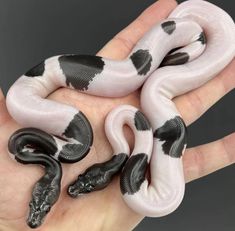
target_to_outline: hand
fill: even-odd
[[[44,223],[38,230],[44,231],[85,230],[132,230],[144,217],[136,213],[129,209],[122,199],[119,187],[119,180],[117,176],[108,187],[101,191],[89,194],[77,199],[73,199],[68,196],[66,192],[68,184],[72,181],[89,166],[97,162],[102,162],[110,158],[112,154],[112,150],[105,136],[104,129],[104,121],[105,117],[110,110],[116,106],[122,104],[130,104],[139,107],[139,92],[137,91],[125,97],[112,99],[105,98],[101,98],[77,92],[73,90],[64,88],[56,91],[48,98],[78,107],[86,114],[92,125],[94,132],[94,144],[88,156],[78,163],[63,165],[62,193],[59,200],[48,215]],[[30,230],[26,225],[26,219],[28,208],[28,204],[31,197],[31,190],[33,186],[43,173],[43,169],[39,166],[27,165],[22,165],[11,159],[8,154],[7,145],[9,136],[19,127],[8,114],[6,109],[4,97],[1,92],[0,97],[0,206],[0,230],[8,231],[23,230]],[[227,93],[235,87],[235,80],[234,76],[235,70],[235,60],[220,73],[220,74],[203,86],[184,95],[175,98],[174,101],[183,118],[187,125],[198,119],[206,110]],[[220,140],[193,148],[187,149],[183,158],[185,175],[186,181],[188,182],[213,172],[228,165],[233,163],[235,158],[235,135],[233,134]],[[143,35],[148,30],[156,23],[166,17],[176,6],[175,0],[159,0],[142,13],[137,19],[126,28],[114,37],[97,55],[114,59],[122,59],[126,57],[134,45]],[[133,142],[131,134],[129,130],[125,130],[130,144],[133,146]]]

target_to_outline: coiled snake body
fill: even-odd
[[[38,227],[47,213],[58,198],[60,191],[60,184],[62,172],[60,162],[73,163],[85,157],[89,151],[93,138],[91,125],[84,114],[73,107],[45,99],[51,93],[61,86],[73,88],[89,94],[108,97],[117,97],[126,95],[143,85],[141,93],[141,108],[143,113],[131,106],[124,105],[114,109],[107,117],[105,127],[107,136],[113,148],[114,154],[112,160],[89,167],[68,189],[69,195],[75,197],[81,194],[101,189],[108,185],[113,175],[122,169],[120,185],[126,203],[136,211],[147,216],[163,216],[175,210],[182,200],[184,193],[184,180],[182,164],[182,155],[186,145],[186,128],[184,122],[172,101],[172,98],[198,87],[212,78],[219,72],[233,59],[235,52],[235,30],[234,23],[230,16],[219,8],[207,2],[200,0],[190,0],[179,5],[166,20],[155,26],[140,40],[126,59],[122,61],[115,61],[96,56],[82,55],[66,55],[56,56],[45,60],[20,77],[10,89],[7,96],[7,107],[13,118],[22,125],[29,127],[16,131],[9,140],[9,152],[14,154],[17,161],[29,164],[41,164],[45,166],[46,173],[35,186],[30,204],[29,226]],[[131,153],[129,146],[123,134],[122,128],[124,124],[128,124],[134,132],[135,138],[135,146]],[[151,183],[145,177],[148,164],[150,165]]]

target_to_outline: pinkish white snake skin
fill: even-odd
[[[204,84],[211,79],[229,64],[235,56],[235,29],[233,20],[224,11],[213,5],[207,2],[198,0],[191,0],[179,5],[170,15],[169,18],[188,18],[198,23],[206,34],[207,42],[206,48],[202,55],[192,61],[180,66],[169,66],[158,69],[148,78],[143,87],[141,93],[141,106],[143,111],[149,120],[154,132],[154,140],[150,166],[151,182],[148,182],[146,178],[142,183],[138,191],[133,194],[125,193],[124,198],[127,204],[134,210],[146,216],[152,216],[156,217],[167,215],[176,209],[181,202],[184,194],[185,183],[181,156],[183,153],[186,145],[179,150],[173,145],[179,142],[184,128],[177,124],[176,118],[180,118],[180,115],[172,100],[175,96],[181,95]],[[124,178],[129,166],[127,161],[122,174],[123,179]],[[181,134],[176,134],[173,138],[175,129],[181,130]],[[172,146],[166,150],[167,142],[172,143]],[[172,138],[177,139],[172,142]],[[150,149],[146,147],[147,152]]]
[[[107,136],[114,150],[114,154],[123,153],[130,154],[129,146],[123,134],[122,128],[124,124],[129,125],[133,131],[135,136],[135,146],[131,156],[125,164],[121,174],[120,186],[126,203],[135,211],[146,216],[150,216],[157,217],[166,215],[174,211],[179,205],[183,199],[185,184],[182,163],[182,155],[186,147],[185,135],[186,131],[184,124],[175,106],[171,100],[176,96],[187,92],[200,86],[212,78],[217,74],[233,59],[235,50],[234,42],[235,36],[234,24],[231,18],[223,11],[210,3],[198,0],[192,0],[182,4],[175,9],[169,17],[173,19],[187,17],[199,24],[203,29],[206,35],[207,43],[205,51],[197,58],[198,54],[191,58],[192,61],[179,66],[169,66],[158,69],[152,73],[143,86],[141,93],[141,106],[143,111],[149,120],[153,131],[154,142],[152,150],[150,139],[152,132],[151,128],[137,114],[138,110],[132,107],[125,105],[114,109],[107,117],[105,127]],[[150,167],[151,183],[146,178],[146,169],[150,161]],[[188,52],[189,46],[178,51],[175,51],[176,54],[180,52]],[[90,174],[87,170],[84,175],[79,175],[83,182],[85,176]],[[79,188],[79,178],[74,184]],[[190,50],[193,54],[191,47],[197,45],[194,43],[190,45]],[[139,120],[140,126],[134,126]],[[200,49],[196,49],[203,51],[203,45]],[[184,39],[181,33],[180,39]]]
[[[20,77],[10,89],[7,96],[7,108],[14,119],[24,126],[33,127],[20,130],[13,134],[9,142],[9,152],[14,154],[17,160],[24,163],[42,163],[51,159],[50,167],[55,165],[54,158],[63,162],[73,163],[85,157],[92,143],[92,130],[88,120],[82,113],[73,107],[45,99],[52,92],[61,86],[74,88],[89,94],[108,97],[117,97],[127,95],[143,85],[141,93],[141,108],[143,113],[131,106],[124,105],[114,109],[107,117],[105,126],[106,134],[113,148],[114,154],[111,160],[89,167],[68,189],[69,195],[75,197],[81,194],[101,189],[108,185],[113,175],[122,169],[120,184],[124,199],[133,210],[146,216],[160,217],[173,212],[180,204],[184,195],[185,184],[182,163],[182,155],[186,147],[186,128],[183,121],[172,100],[175,96],[183,94],[204,84],[222,70],[233,59],[235,52],[235,31],[234,22],[228,14],[214,5],[202,0],[190,0],[179,5],[167,19],[152,28],[136,45],[128,57],[122,61],[115,61],[96,56],[82,55],[62,55],[49,58],[33,68],[24,75]],[[52,205],[57,201],[60,189],[57,189],[50,200],[45,203],[45,198],[33,198],[31,202],[30,215],[28,223],[31,227],[38,227]],[[131,152],[122,130],[124,124],[129,125],[135,134],[135,147]],[[61,177],[60,167],[56,167],[58,173],[51,176],[58,179],[59,185]],[[144,177],[149,164],[151,181]],[[46,183],[44,178],[41,183]],[[55,163],[60,166],[59,162]]]

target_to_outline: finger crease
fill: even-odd
[[[228,142],[225,140],[229,137],[225,137],[221,139],[221,143],[223,147],[225,156],[227,157],[228,163],[232,164],[233,162],[234,164],[234,160],[233,155],[230,155],[228,149],[226,142]]]
[[[113,39],[121,43],[122,45],[123,46],[124,46],[126,50],[130,51],[133,47],[135,44],[129,40],[122,37],[123,36],[117,35],[113,37]]]
[[[191,92],[187,94],[188,101],[192,107],[191,110],[195,111],[193,112],[194,116],[192,117],[196,118],[200,117],[203,114],[204,110],[203,105],[202,107],[203,103],[201,97],[200,98],[198,94],[194,92]]]
[[[204,170],[202,166],[204,166],[204,160],[202,151],[200,147],[198,147],[194,149],[194,156],[195,168],[197,176],[198,177],[199,177],[203,176],[205,171]]]

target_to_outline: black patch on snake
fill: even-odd
[[[120,186],[122,194],[123,194],[127,193],[132,195],[138,191],[139,191],[141,185],[145,179],[145,174],[147,169],[148,163],[148,157],[145,153],[142,153],[131,156],[127,161],[121,174],[120,181]]]
[[[73,88],[83,91],[87,90],[90,83],[96,75],[101,73],[103,71],[105,63],[102,59],[102,57],[89,55],[65,55],[58,58],[60,65],[60,66],[63,72],[66,77],[66,83],[68,87],[71,84]]]
[[[167,155],[169,155],[172,157],[178,158],[181,157],[184,147],[187,142],[186,137],[187,139],[187,129],[184,122],[182,118],[178,116],[176,116],[176,117],[165,122],[163,126],[155,130],[154,135],[154,137],[164,142],[162,145],[163,152]]]
[[[88,120],[82,112],[80,112],[75,115],[73,119],[65,130],[63,134],[66,138],[70,138],[75,140],[79,142],[78,144],[65,144],[59,154],[58,158],[61,162],[68,163],[73,163],[78,161],[85,157],[88,153],[93,142],[93,134],[91,126]]]
[[[44,61],[40,63],[32,68],[27,72],[26,71],[25,76],[32,77],[42,76],[45,70],[45,65]]]
[[[109,160],[103,163],[99,163],[95,164],[90,167],[82,174],[78,176],[77,180],[74,181],[68,188],[67,192],[70,196],[75,198],[81,194],[88,193],[95,191],[100,190],[104,188],[109,184],[113,177],[115,175],[120,171],[128,158],[128,155],[124,153],[120,153],[120,154],[115,155]]]
[[[151,67],[152,57],[148,50],[139,49],[130,56],[130,58],[139,75],[146,75],[150,69]]]
[[[203,44],[206,44],[207,42],[206,36],[204,32],[201,32],[201,33],[198,40],[199,41]]]
[[[160,65],[160,67],[171,65],[179,65],[184,64],[188,62],[190,57],[189,57],[188,53],[184,52],[181,52],[177,53],[168,55],[165,57]]]
[[[173,33],[176,28],[176,24],[175,21],[167,21],[163,23],[162,22],[161,26],[164,31],[165,32],[170,35]]]
[[[52,155],[56,153],[58,149],[57,150],[57,146],[56,142],[52,136],[45,132],[39,129],[33,128],[23,128],[18,130],[14,133],[11,136],[8,143],[8,149],[10,153],[15,154],[22,151],[28,144],[32,145],[30,146],[40,152],[46,153],[50,155]]]
[[[136,129],[140,131],[150,130],[151,128],[149,121],[147,119],[141,111],[137,111],[135,114],[134,121]]]

